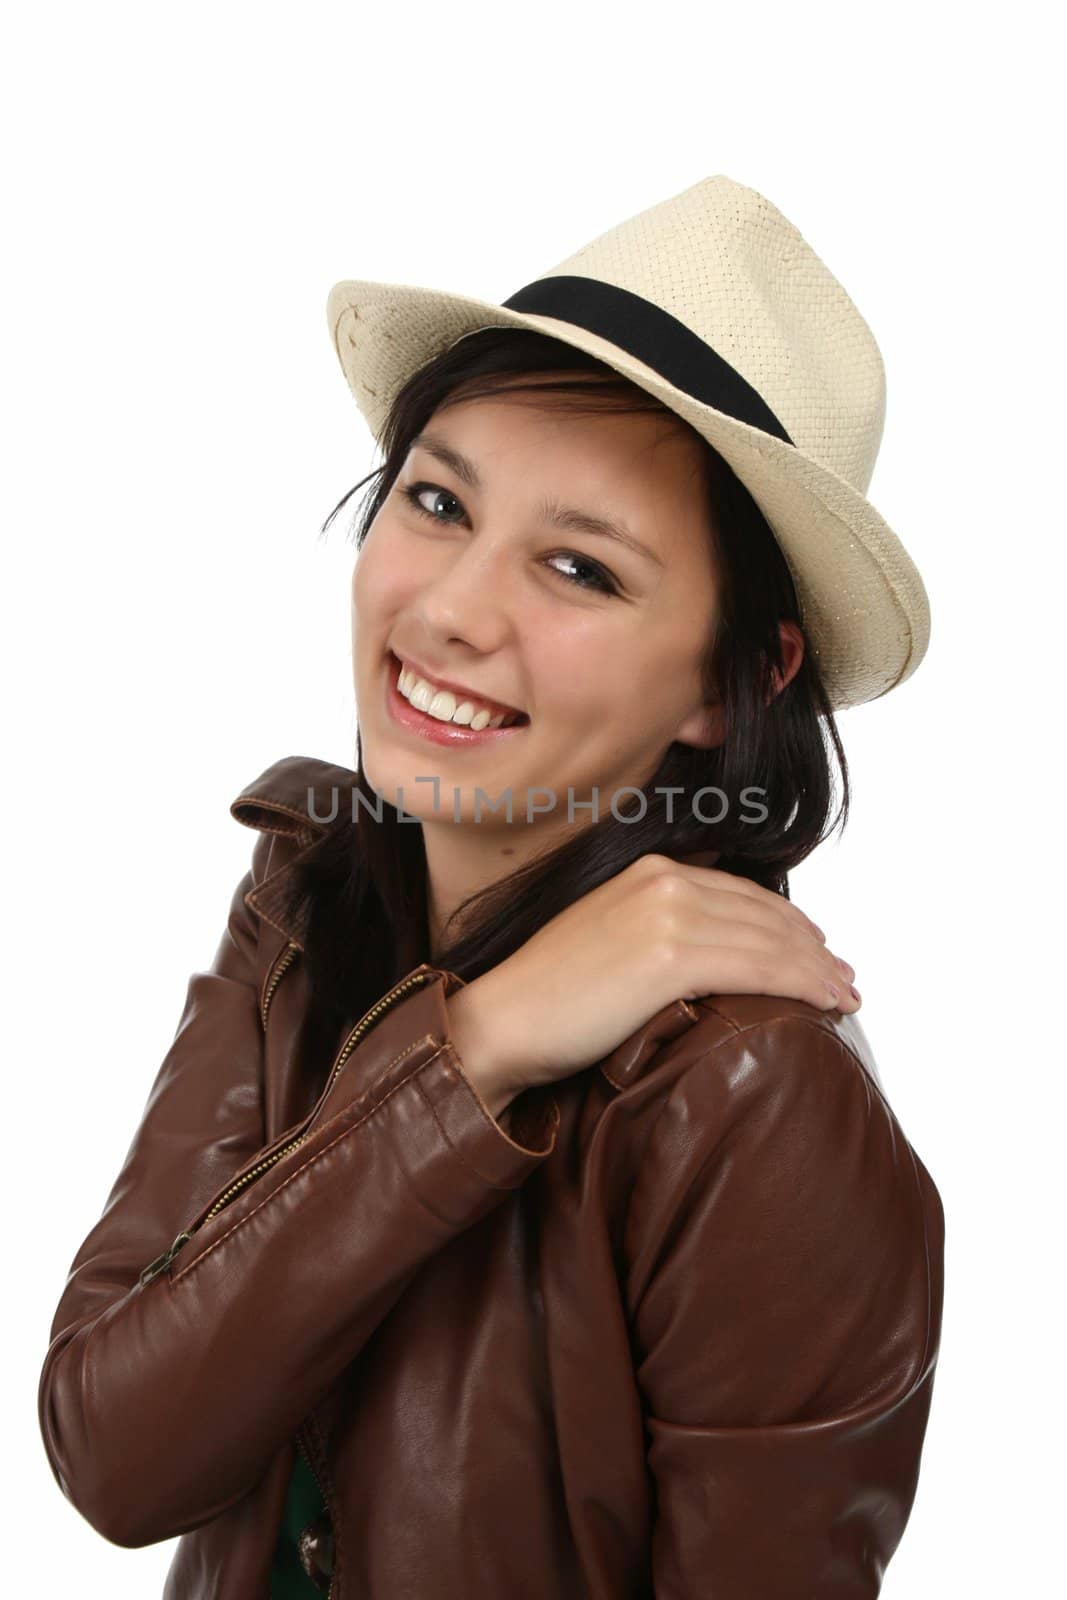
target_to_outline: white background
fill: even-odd
[[[934,619],[928,658],[898,692],[840,717],[856,791],[851,827],[793,876],[793,895],[857,969],[865,1026],[900,1121],[939,1185],[949,1220],[943,1346],[915,1509],[882,1591],[893,1598],[1045,1593],[1061,1561],[1062,1322],[1054,1310],[1062,1124],[1059,660],[1062,424],[1062,184],[1052,115],[1058,65],[1034,5],[993,12],[959,6],[612,8],[37,4],[6,25],[3,47],[3,639],[6,658],[6,1178],[8,1586],[12,1593],[159,1595],[174,1544],[128,1551],[105,1542],[71,1507],[54,1482],[37,1429],[36,1383],[68,1264],[108,1195],[175,1027],[190,972],[209,963],[254,839],[227,811],[244,784],[288,753],[354,761],[347,587],[354,551],[339,528],[318,539],[325,514],[377,461],[326,334],[325,296],[336,278],[364,277],[434,285],[500,300],[612,224],[718,171],[763,191],[795,222],[871,322],[888,367],[888,420],[870,494],[924,572]]]

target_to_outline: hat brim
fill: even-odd
[[[584,350],[649,392],[688,423],[723,456],[757,503],[784,553],[796,586],[804,629],[835,710],[861,704],[888,693],[913,674],[927,650],[930,627],[929,603],[922,578],[900,540],[863,494],[836,473],[789,444],[692,398],[616,345],[571,323],[427,287],[346,279],[332,287],[327,303],[328,322],[337,355],[354,399],[378,441],[396,395],[413,372],[466,334],[490,326],[528,328]]]

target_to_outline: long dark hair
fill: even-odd
[[[465,900],[450,921],[442,948],[430,953],[427,919],[426,864],[421,827],[399,823],[397,811],[371,789],[363,775],[357,742],[357,822],[348,803],[294,872],[291,903],[308,911],[304,951],[310,993],[301,1053],[318,1051],[420,961],[430,961],[471,981],[511,955],[553,916],[648,852],[676,857],[707,848],[722,852],[716,864],[788,897],[788,872],[848,817],[848,768],[829,700],[807,641],[801,666],[784,690],[772,693],[773,673],[783,667],[778,622],[802,623],[796,593],[785,558],[757,504],[724,459],[695,432],[703,450],[705,490],[721,612],[704,668],[705,691],[723,699],[728,733],[722,746],[702,750],[673,742],[644,791],[644,815],[624,822],[609,813],[578,829],[562,844]],[[323,524],[323,534],[358,489],[369,483],[354,526],[355,544],[361,547],[409,452],[411,442],[435,413],[460,400],[535,390],[537,405],[661,415],[684,427],[683,419],[599,360],[536,331],[496,327],[471,333],[426,362],[398,392],[380,437],[383,463],[345,495]],[[701,821],[696,808],[674,806],[673,821],[663,791],[673,788],[687,797],[708,786],[731,797],[721,822]],[[731,798],[757,787],[768,815],[759,823]],[[834,813],[834,761],[840,775],[839,803]]]

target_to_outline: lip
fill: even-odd
[[[421,667],[421,664],[410,658],[404,658],[405,664],[437,689],[443,689],[454,693],[459,701],[469,699],[491,709],[491,714],[495,715],[500,713],[525,715],[520,708],[505,704],[468,687],[438,678]],[[390,651],[390,657],[395,661],[400,662],[396,652]]]
[[[511,726],[493,729],[472,730],[469,726],[444,722],[418,710],[400,692],[398,686],[400,663],[397,657],[390,651],[387,658],[385,697],[387,714],[392,722],[428,742],[455,748],[467,746],[483,745],[519,734],[529,727],[529,721]]]

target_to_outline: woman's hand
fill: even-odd
[[[854,1012],[861,1002],[850,986],[855,972],[826,948],[824,934],[792,902],[743,878],[711,868],[690,865],[650,852],[570,905],[497,967],[455,992],[447,1002],[453,1044],[466,1071],[494,1116],[522,1089],[562,1079],[598,1061],[671,1000],[720,993],[772,994],[802,1000],[818,1008]]]

